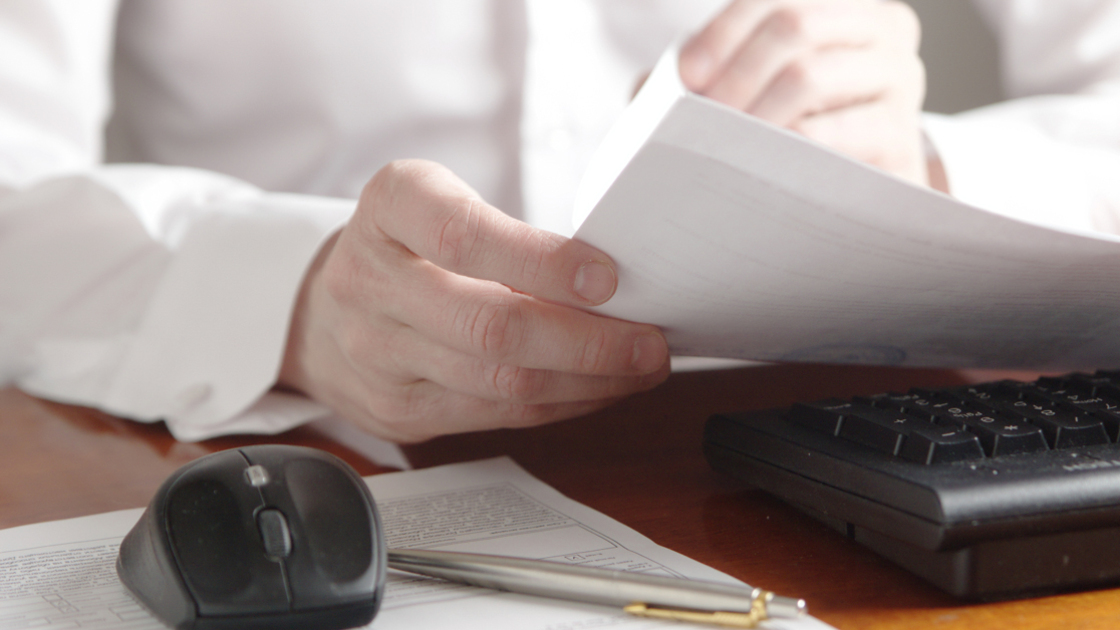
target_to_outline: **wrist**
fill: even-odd
[[[336,231],[323,245],[305,274],[290,317],[288,333],[281,367],[276,384],[278,388],[297,392],[310,396],[311,370],[308,366],[313,350],[313,339],[312,325],[315,296],[323,268],[339,236]]]

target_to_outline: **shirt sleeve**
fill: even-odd
[[[220,174],[165,165],[102,165],[101,135],[109,110],[109,63],[117,2],[110,0],[0,2],[0,383],[12,383],[38,396],[89,406],[141,421],[165,420],[176,438],[192,440],[233,432],[276,432],[327,413],[324,407],[294,395],[272,392],[284,350],[291,311],[305,272],[325,240],[348,220],[354,201],[266,192]]]
[[[927,114],[924,123],[927,134],[945,168],[952,194],[964,202],[1021,219],[1069,229],[1120,232],[1120,139],[1120,0],[1071,0],[1067,2],[1038,2],[1031,0],[978,0],[978,4],[1000,41],[1004,88],[1010,99],[1006,102],[952,116]]]

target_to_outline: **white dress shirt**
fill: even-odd
[[[290,311],[306,267],[326,238],[345,223],[364,182],[390,159],[419,156],[446,164],[495,205],[540,227],[570,234],[572,195],[591,153],[631,96],[635,82],[669,42],[702,25],[722,4],[714,0],[421,0],[376,2],[279,0],[9,0],[0,4],[0,380],[47,398],[87,405],[143,421],[165,420],[177,438],[189,440],[238,431],[275,432],[328,412],[314,402],[272,391],[283,353]],[[954,193],[966,201],[1030,219],[1120,230],[1120,86],[1120,0],[977,0],[1001,35],[1009,91],[1017,100],[961,116],[928,118],[927,133],[942,156]]]
[[[1120,234],[1120,0],[973,0],[997,36],[1000,45],[1003,86],[1009,101],[953,116],[926,115],[925,128],[943,162],[953,195],[967,203],[1029,221],[1078,230],[1101,230]]]

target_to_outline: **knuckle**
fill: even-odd
[[[542,391],[543,381],[539,371],[510,364],[499,364],[490,370],[489,381],[493,390],[500,400],[512,402],[529,402],[536,399]]]
[[[366,238],[372,236],[384,219],[383,215],[399,205],[403,200],[406,190],[411,189],[423,177],[424,162],[420,160],[395,160],[382,167],[368,180],[361,190],[354,218],[350,222],[351,229],[355,229]]]
[[[400,212],[407,212],[417,203],[432,203],[433,192],[448,181],[454,179],[454,175],[445,167],[438,163],[421,159],[398,159],[390,162],[379,169],[364,185],[360,194],[356,215],[369,215],[373,220],[368,222],[371,226],[382,225],[385,216]]]
[[[462,198],[450,204],[442,220],[433,222],[429,236],[431,250],[445,268],[459,269],[470,264],[476,254],[481,226],[482,215],[478,200],[473,198]]]
[[[536,287],[543,280],[550,256],[554,248],[547,235],[534,230],[529,233],[527,237],[529,246],[523,249],[525,253],[521,262],[520,277],[527,287]]]
[[[471,317],[466,318],[465,333],[472,347],[478,349],[484,357],[501,360],[509,355],[519,346],[522,314],[519,307],[509,299],[498,299],[488,301],[474,311]]]
[[[366,182],[361,191],[359,197],[359,207],[371,209],[378,207],[380,199],[384,196],[387,191],[389,176],[388,171],[394,166],[390,164],[380,169]]]
[[[808,14],[799,6],[784,5],[776,8],[766,20],[764,28],[773,35],[783,40],[792,41],[803,41],[810,38],[810,26]]]
[[[819,83],[819,79],[814,65],[805,59],[795,59],[789,63],[783,71],[783,75],[782,80],[788,84],[791,88],[797,92],[810,92],[816,89]]]
[[[610,339],[608,332],[603,326],[595,326],[580,347],[577,359],[577,367],[582,373],[597,374],[607,372],[612,358]]]
[[[367,182],[363,188],[360,197],[361,204],[372,209],[376,209],[400,194],[400,187],[403,182],[411,182],[416,178],[419,165],[417,160],[395,160],[390,162],[377,171]]]

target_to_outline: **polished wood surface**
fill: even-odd
[[[758,490],[749,489],[710,470],[700,452],[702,425],[712,412],[788,405],[794,401],[972,382],[1005,376],[1001,373],[811,366],[768,366],[725,371],[676,374],[663,386],[593,415],[546,427],[452,436],[405,448],[413,466],[423,467],[507,454],[530,472],[570,496],[646,534],[659,543],[751,583],[784,594],[805,597],[813,614],[840,629],[1120,628],[1120,590],[1105,590],[994,604],[970,604],[953,599],[869,551]],[[229,437],[194,444],[176,443],[161,425],[136,424],[86,409],[46,402],[8,388],[0,392],[0,528],[144,505],[164,478],[183,464],[212,451],[261,442],[302,444],[322,448],[342,457],[364,475],[387,472],[348,447],[305,427],[272,437]]]

